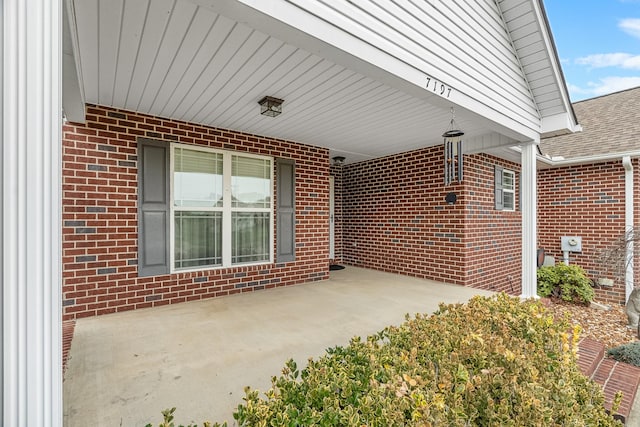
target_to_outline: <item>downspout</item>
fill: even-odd
[[[628,301],[630,295],[634,288],[634,268],[633,264],[634,258],[634,194],[633,171],[632,161],[630,156],[623,156],[622,163],[625,170],[625,231],[626,245],[625,268],[625,302]]]

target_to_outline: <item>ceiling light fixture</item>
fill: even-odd
[[[344,156],[336,156],[332,158],[334,166],[335,165],[343,165],[346,159]]]
[[[284,100],[277,98],[269,96],[265,96],[258,102],[261,107],[261,114],[271,117],[275,117],[282,113],[282,104]]]

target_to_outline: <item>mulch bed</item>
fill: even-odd
[[[554,314],[554,316],[561,318],[567,315],[571,324],[579,324],[582,329],[581,337],[588,337],[603,343],[607,349],[638,340],[637,331],[627,327],[627,318],[624,306],[620,305],[611,306],[611,309],[607,311],[595,308],[567,303],[560,300],[546,300],[545,304],[548,310]]]

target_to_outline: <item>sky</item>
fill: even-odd
[[[572,102],[607,94],[634,87],[640,86],[640,0],[544,0],[544,4]]]

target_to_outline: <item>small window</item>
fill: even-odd
[[[513,171],[503,170],[503,199],[504,203],[503,210],[515,210],[515,175]]]
[[[515,174],[512,170],[507,170],[499,166],[495,166],[495,209],[499,210],[514,211],[516,206],[515,195],[516,184],[515,181]]]

